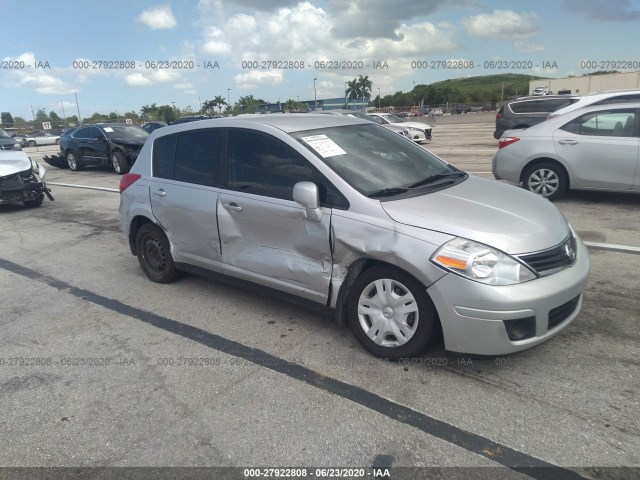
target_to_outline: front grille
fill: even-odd
[[[548,317],[548,330],[550,330],[558,325],[568,318],[576,309],[580,299],[580,295],[567,302],[555,308],[550,311]]]
[[[517,257],[525,263],[539,275],[544,276],[552,274],[561,269],[569,266],[574,263],[576,256],[576,242],[575,237],[571,234],[568,238],[559,245],[550,249],[532,254],[521,255]]]

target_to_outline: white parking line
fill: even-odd
[[[601,243],[584,241],[584,244],[589,248],[595,250],[599,250],[623,253],[636,254],[640,255],[640,247],[627,246],[623,245]],[[95,190],[115,193],[119,193],[119,189],[72,184],[68,184],[53,182],[46,182],[47,185]],[[469,172],[476,174],[488,174],[492,172]]]
[[[63,187],[78,188],[110,192],[115,193],[120,193],[119,189],[110,188],[104,187],[98,187],[81,185],[73,184],[69,184],[53,182],[45,181],[46,185],[60,186]]]
[[[588,248],[596,250],[600,250],[624,253],[636,254],[640,255],[640,247],[627,246],[621,245],[592,242],[585,241],[584,243]]]

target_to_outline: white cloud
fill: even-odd
[[[141,73],[134,73],[126,76],[125,79],[126,83],[131,86],[145,86],[150,85],[153,83],[150,79],[146,77]]]
[[[139,72],[132,73],[125,76],[126,83],[131,86],[146,86],[154,84],[170,82],[171,81],[176,81],[180,79],[180,74],[171,70],[159,69],[154,70],[148,70],[143,73]]]
[[[26,67],[23,69],[18,69],[9,71],[3,86],[13,88],[29,88],[43,94],[64,94],[73,93],[74,89],[64,80],[58,76],[62,69],[35,69],[36,59],[35,55],[31,52],[25,52],[16,57],[5,57],[3,61],[11,61],[24,62]]]
[[[205,32],[204,39],[202,46],[202,52],[206,54],[215,55],[222,55],[230,53],[232,49],[231,44],[226,39],[226,34],[220,28],[212,27]]]
[[[521,41],[514,42],[514,46],[518,51],[530,53],[531,52],[537,52],[544,51],[545,47],[542,45],[533,43],[529,43]]]
[[[172,29],[176,27],[177,23],[171,9],[170,5],[163,5],[143,11],[136,19],[153,29]]]
[[[273,70],[267,71],[255,70],[247,73],[239,74],[234,77],[237,88],[254,88],[259,85],[275,85],[283,83],[284,77],[281,70]]]
[[[510,10],[494,10],[493,14],[481,14],[463,19],[462,23],[466,28],[469,34],[475,37],[502,40],[516,40],[528,37],[534,35],[539,30],[538,19],[538,15],[534,13],[525,13],[521,14]]]

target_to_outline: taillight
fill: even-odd
[[[120,180],[119,188],[120,192],[121,193],[134,183],[142,177],[138,174],[128,173],[122,176]]]
[[[503,114],[499,113],[496,114],[496,119],[499,119],[503,117]]]
[[[503,137],[499,139],[499,149],[501,149],[520,140],[520,138],[516,137]]]

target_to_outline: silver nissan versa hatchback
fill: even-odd
[[[559,211],[549,201],[522,189],[464,173],[410,141],[378,125],[355,118],[328,115],[275,114],[202,121],[158,129],[149,137],[129,174],[121,178],[120,220],[132,252],[151,281],[171,283],[181,271],[232,277],[332,308],[339,323],[348,322],[361,344],[372,353],[391,360],[423,354],[438,322],[441,326],[446,350],[495,356],[523,350],[547,340],[571,323],[579,313],[589,268],[588,251]]]

